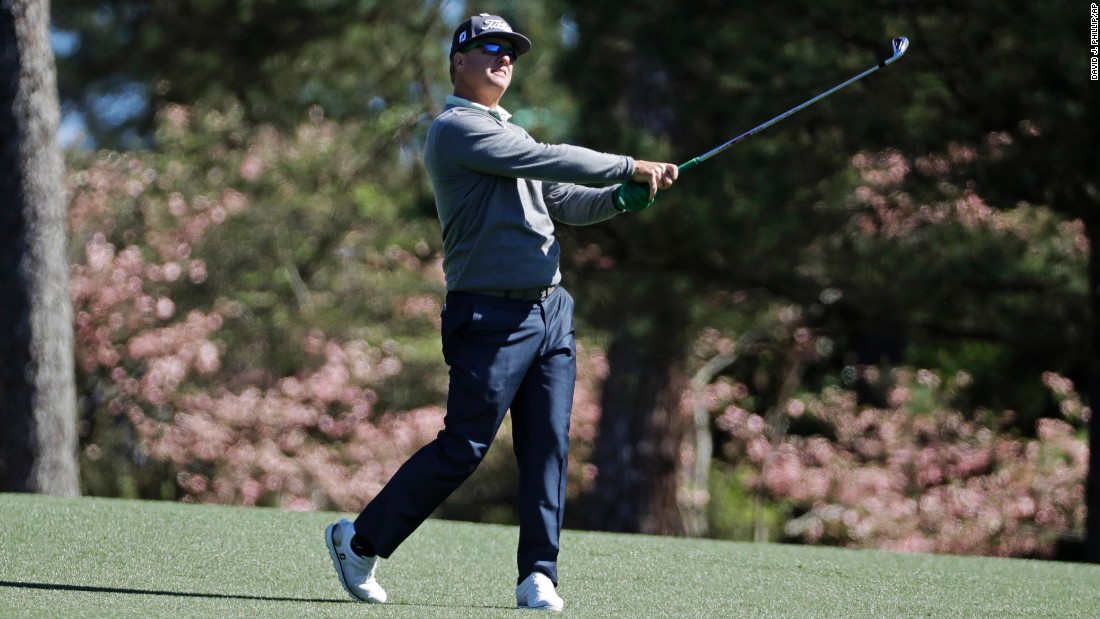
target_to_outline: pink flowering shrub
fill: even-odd
[[[175,316],[171,299],[148,291],[165,265],[144,262],[135,247],[117,253],[96,234],[86,246],[88,261],[73,266],[73,298],[79,310],[76,317],[78,357],[82,371],[102,377],[108,414],[126,421],[134,427],[138,451],[171,466],[182,500],[253,505],[263,503],[298,509],[329,507],[352,510],[375,494],[404,459],[434,435],[444,412],[438,407],[378,415],[372,407],[377,395],[368,385],[381,385],[402,370],[401,361],[362,341],[336,342],[314,330],[301,347],[320,362],[317,368],[304,368],[296,375],[278,379],[272,384],[249,384],[233,390],[240,378],[220,375],[219,332],[225,324],[224,311],[193,311],[183,317]]]
[[[702,396],[718,406],[717,427],[727,440],[722,457],[750,468],[748,487],[760,496],[787,506],[792,517],[785,523],[784,534],[790,540],[902,551],[1017,556],[1049,556],[1058,537],[1084,531],[1084,486],[1089,449],[1074,427],[1090,412],[1078,403],[1069,405],[1079,417],[1066,419],[1039,419],[1034,439],[1003,435],[946,407],[919,415],[908,408],[915,392],[938,389],[935,376],[926,371],[896,370],[892,375],[889,409],[860,406],[853,391],[834,388],[789,399],[783,411],[793,425],[821,429],[809,435],[775,435],[765,417],[738,406],[748,391],[744,386],[725,380],[709,385]],[[1066,389],[1066,379],[1050,375],[1046,381]]]
[[[129,415],[141,440],[154,458],[172,463],[185,500],[246,505],[255,505],[278,497],[277,505],[294,509],[335,508],[348,511],[357,510],[378,491],[405,458],[430,439],[439,428],[443,412],[438,406],[377,416],[372,409],[375,392],[362,386],[400,368],[398,363],[362,342],[322,342],[324,362],[319,368],[282,379],[269,388],[251,386],[236,394],[224,388],[179,396],[176,412],[170,421],[159,421],[134,409]]]
[[[990,133],[985,144],[976,147],[952,143],[944,153],[931,153],[911,160],[892,148],[877,154],[861,152],[852,157],[851,164],[861,181],[852,194],[855,211],[849,224],[850,229],[868,237],[901,240],[919,230],[937,226],[956,225],[968,231],[981,231],[1000,238],[1014,237],[1027,241],[1041,238],[1043,249],[1056,255],[1064,264],[1082,260],[1090,248],[1083,220],[1059,221],[1049,209],[1023,203],[997,206],[988,204],[975,188],[975,183],[952,178],[952,174],[978,159],[996,159],[1009,136],[1003,133]],[[919,190],[927,192],[929,186],[935,187],[934,195],[921,198],[913,193]],[[1056,234],[1042,234],[1044,226],[1057,227]]]

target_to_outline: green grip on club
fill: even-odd
[[[696,157],[678,166],[679,171],[682,172],[690,169],[698,165],[701,161],[700,157]]]
[[[615,196],[616,206],[620,211],[631,212],[639,212],[648,208],[654,201],[649,199],[649,186],[635,181],[627,181],[620,186],[616,192]]]
[[[629,194],[632,204],[628,205],[620,201],[620,210],[631,211],[637,212],[646,208],[652,204],[655,200],[648,200],[648,187],[644,184],[633,181],[627,181],[620,190],[624,195],[624,201]],[[682,172],[690,169],[698,165],[703,160],[699,157],[696,157],[683,164],[678,166],[678,171]],[[660,190],[657,195],[660,195]]]

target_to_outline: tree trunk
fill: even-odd
[[[49,2],[45,0],[0,0],[0,428],[0,490],[74,496],[80,492],[76,455],[76,403],[73,364],[73,332],[66,245],[66,208],[61,151],[58,143],[59,107],[54,63],[49,34]]]
[[[616,331],[608,352],[609,374],[603,389],[601,419],[593,459],[597,472],[594,488],[589,498],[589,523],[592,529],[653,534],[683,534],[684,527],[678,502],[681,450],[690,421],[681,406],[681,397],[688,383],[683,366],[687,314],[673,294],[635,294],[636,301],[623,299],[623,311],[618,314],[627,317]]]

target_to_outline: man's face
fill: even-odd
[[[461,80],[466,88],[478,93],[493,94],[498,100],[510,84],[514,66],[514,50],[511,55],[506,51],[512,49],[510,44],[503,39],[492,37],[477,41],[474,48],[461,53],[460,65],[456,66],[456,84]],[[494,53],[481,46],[485,44],[502,47],[498,53]]]

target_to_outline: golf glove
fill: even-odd
[[[643,210],[650,206],[654,201],[649,199],[649,186],[633,181],[629,181],[620,185],[616,190],[613,197],[614,205],[617,210],[622,211],[638,212]]]

